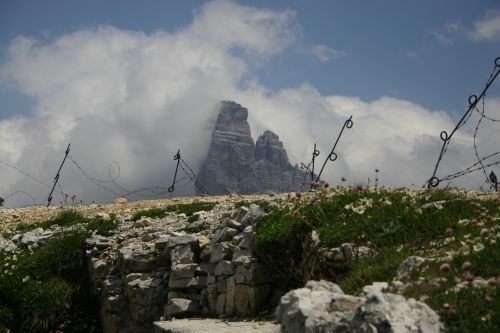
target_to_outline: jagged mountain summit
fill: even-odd
[[[308,181],[307,175],[296,166],[292,166],[289,162],[285,148],[277,135],[268,129],[259,136],[255,145],[250,131],[250,127],[247,121],[248,115],[248,110],[237,103],[230,101],[222,101],[219,107],[219,113],[212,136],[207,157],[201,168],[198,179],[211,195],[220,195],[232,193],[238,193],[245,194],[295,191],[300,190],[304,183]]]

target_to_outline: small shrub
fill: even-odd
[[[446,332],[460,333],[467,332],[495,333],[499,332],[500,324],[500,288],[465,288],[458,291],[451,290],[447,292],[442,292],[425,301],[439,314],[441,320],[445,323]],[[450,309],[446,310],[442,307],[446,303],[450,305]],[[490,302],[486,302],[486,297],[490,297]]]
[[[198,220],[199,219],[199,215],[198,214],[194,214],[190,216],[189,217],[187,221],[188,223],[192,223]]]
[[[166,215],[167,210],[164,208],[151,208],[153,209],[141,210],[133,214],[132,219],[134,221],[136,221],[143,217],[158,218],[164,218]]]
[[[394,249],[387,249],[371,258],[355,263],[349,272],[338,280],[339,285],[345,293],[357,295],[361,292],[363,287],[378,281],[391,281],[395,274],[397,269],[401,262],[409,256],[409,253],[405,251],[397,251]]]
[[[164,208],[155,208],[144,210],[139,211],[133,214],[132,219],[134,221],[138,221],[141,217],[164,218],[168,212],[171,212],[179,214],[184,213],[188,217],[192,216],[195,212],[202,211],[208,211],[212,210],[217,203],[205,202],[191,202],[193,203],[169,205]]]
[[[278,280],[282,288],[290,289],[302,286],[305,278],[300,269],[296,270],[297,266],[301,263],[305,250],[301,244],[307,234],[311,232],[312,226],[297,216],[292,216],[290,212],[285,208],[273,212],[258,221],[255,233],[256,251],[257,256],[272,269],[273,273]]]
[[[186,214],[187,217],[192,216],[195,212],[204,211],[210,211],[214,208],[217,203],[215,202],[199,202],[195,201],[195,202],[190,203],[167,206],[166,209],[167,212],[174,212],[178,214],[182,214],[182,213]]]
[[[116,218],[116,216],[112,215],[109,219],[105,219],[97,218],[87,221],[86,226],[85,226],[87,230],[92,231],[96,231],[97,234],[105,236],[109,236],[110,235],[112,230],[116,229],[118,226],[118,222]]]
[[[52,220],[37,224],[46,227],[55,224],[67,226],[83,222],[85,229],[62,233],[58,235],[42,246],[32,251],[23,250],[13,254],[0,253],[0,331],[7,330],[14,332],[48,332],[73,314],[71,310],[76,307],[83,308],[90,314],[97,308],[79,306],[89,300],[89,290],[83,287],[88,285],[85,261],[85,241],[92,230],[104,233],[116,228],[117,223],[113,216],[111,220],[93,219],[86,219],[80,214],[73,212],[64,212]]]

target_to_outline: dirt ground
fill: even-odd
[[[163,207],[176,204],[190,203],[195,201],[200,202],[214,202],[231,201],[233,202],[263,200],[270,198],[275,198],[285,196],[281,194],[273,195],[244,195],[232,194],[224,196],[202,196],[182,197],[154,200],[146,200],[118,203],[123,200],[118,199],[112,204],[101,204],[62,206],[56,206],[48,207],[38,206],[22,208],[10,208],[0,207],[0,235],[14,228],[16,224],[22,223],[29,224],[39,221],[47,220],[55,216],[65,209],[73,209],[81,213],[87,217],[94,217],[101,213],[110,214],[115,214],[119,217],[125,217],[133,214],[138,211],[147,209]]]

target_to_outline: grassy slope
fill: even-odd
[[[430,259],[415,267],[411,274],[398,278],[406,284],[406,288],[400,290],[405,296],[418,298],[425,301],[440,314],[449,332],[500,332],[500,292],[493,285],[499,276],[500,266],[500,251],[496,244],[499,231],[500,209],[498,201],[485,201],[470,197],[470,193],[454,191],[415,191],[405,190],[335,188],[289,198],[258,223],[256,237],[258,254],[297,262],[302,254],[299,245],[302,236],[314,229],[318,232],[322,245],[331,248],[347,242],[355,246],[367,246],[376,252],[372,257],[356,263],[336,281],[348,293],[359,293],[363,286],[374,281],[394,281],[397,268],[404,259],[411,255],[417,255]],[[115,220],[87,219],[72,211],[67,211],[55,218],[37,225],[46,228],[54,224],[65,226],[83,223],[86,229],[60,237],[33,252],[22,251],[14,255],[0,254],[0,332],[6,326],[17,331],[43,331],[56,324],[78,294],[83,282],[71,277],[81,276],[83,243],[89,232],[95,230],[105,235],[118,225]],[[169,211],[193,216],[196,211],[213,209],[213,204],[196,203],[140,212],[134,218],[163,216]],[[483,288],[468,287],[467,278],[473,286],[483,284]],[[469,262],[470,268],[462,269],[464,262]],[[449,265],[449,269],[443,269],[443,264]],[[443,304],[450,304],[447,311]],[[18,231],[25,231],[22,225]]]
[[[363,286],[375,281],[394,282],[399,264],[412,254],[430,259],[416,267],[410,275],[398,277],[406,284],[406,290],[398,289],[407,296],[423,300],[442,316],[448,331],[455,332],[477,331],[482,332],[500,332],[500,294],[494,285],[500,274],[500,249],[495,245],[499,232],[500,208],[498,200],[478,200],[465,192],[437,190],[429,191],[414,191],[406,190],[335,188],[290,198],[283,206],[260,221],[257,230],[257,252],[261,257],[288,258],[295,256],[295,262],[300,261],[300,238],[312,228],[318,232],[322,245],[329,248],[338,246],[344,243],[350,243],[355,247],[366,246],[376,251],[376,255],[352,265],[347,273],[338,277],[337,281],[345,292],[356,294],[360,292]],[[290,264],[289,260],[283,265],[275,264],[281,276]],[[470,268],[461,269],[465,261],[470,262]],[[473,287],[482,284],[484,288]]]

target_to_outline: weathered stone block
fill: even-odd
[[[264,210],[258,205],[254,204],[251,204],[247,212],[240,222],[241,222],[242,225],[247,226],[248,226],[256,222],[258,218],[265,214]]]
[[[169,317],[185,315],[190,314],[200,314],[202,309],[199,302],[188,299],[176,298],[172,298],[174,299],[170,299],[164,309],[164,316]]]
[[[155,250],[154,244],[150,243],[137,242],[133,242],[126,245],[119,249],[119,256],[122,267],[125,271],[134,272],[148,272],[156,268],[160,267],[163,263],[157,252]]]
[[[224,225],[227,227],[241,231],[245,228],[244,227],[241,223],[231,219],[228,218],[224,220]]]
[[[254,256],[253,258],[251,251],[247,250],[239,249],[234,252],[233,257],[231,261],[231,264],[235,266],[243,265],[248,266],[253,263],[258,261],[257,260]]]
[[[91,258],[90,261],[90,272],[91,280],[102,279],[103,279],[108,275],[109,271],[111,265],[106,262],[105,260],[101,260],[96,258]]]
[[[182,289],[180,290],[172,290],[168,292],[167,300],[170,300],[174,298],[180,298],[193,300],[198,301],[200,300],[200,295],[197,290],[193,289],[192,290],[188,289]]]
[[[173,264],[171,268],[171,278],[176,279],[193,278],[196,270],[198,269],[198,264],[192,263],[194,264]]]
[[[218,292],[221,293],[225,293],[226,291],[226,281],[225,277],[221,276],[222,277],[217,278]]]
[[[205,262],[200,262],[197,269],[195,272],[196,275],[203,275],[201,276],[207,275],[214,274],[216,265],[215,263]]]
[[[207,298],[208,302],[208,306],[210,310],[211,313],[215,313],[216,303],[219,295],[218,291],[218,287],[216,283],[215,283],[207,286],[207,292],[208,296]]]
[[[246,214],[248,213],[249,209],[249,208],[243,206],[242,208],[241,206],[237,214],[235,219],[236,221],[241,223],[241,222]]]
[[[270,270],[264,265],[260,263],[253,263],[248,267],[241,265],[236,267],[235,272],[235,279],[236,283],[243,284],[262,284],[269,283],[273,282],[272,274]]]
[[[211,246],[211,251],[210,262],[212,263],[216,263],[221,260],[230,260],[232,257],[232,245],[227,242],[224,242],[220,243],[216,243]]]
[[[215,313],[219,315],[224,315],[225,313],[225,309],[226,295],[225,293],[221,293],[218,297],[216,302],[215,309]]]
[[[226,260],[222,260],[218,262],[215,268],[215,276],[228,275],[233,275],[234,273],[234,269],[230,261]]]
[[[188,245],[197,246],[198,244],[198,240],[196,236],[191,234],[186,234],[182,235],[174,236],[169,237],[167,244],[167,248],[171,248],[175,247],[179,245]]]
[[[265,301],[270,295],[271,291],[271,285],[261,285],[253,286],[240,284],[236,284],[234,294],[234,310],[237,315],[246,315],[253,314],[257,313],[262,305]]]
[[[146,323],[159,318],[161,314],[161,306],[164,301],[166,294],[166,289],[161,280],[147,275],[134,280],[127,283],[125,291],[128,299],[129,309],[130,315],[133,320],[138,323]]]
[[[178,245],[170,250],[170,252],[171,260],[172,264],[187,264],[194,263],[196,260],[196,256],[190,244],[180,244],[182,245]]]
[[[239,233],[240,232],[236,229],[231,228],[227,227],[225,227],[217,230],[211,240],[211,243],[219,243],[224,241],[228,241],[233,240],[231,239]]]
[[[202,289],[207,286],[207,277],[205,276],[200,276],[198,277],[182,279],[175,279],[171,277],[169,279],[168,287],[171,289],[184,289],[189,288]]]
[[[227,279],[226,284],[226,302],[225,307],[226,305],[225,311],[226,315],[232,315],[234,312],[234,305],[235,289],[235,285],[236,287],[234,276],[232,276]]]

